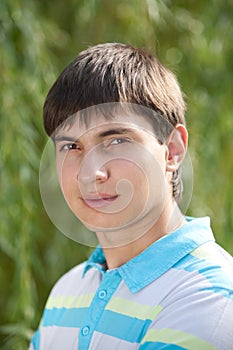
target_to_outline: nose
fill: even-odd
[[[100,159],[97,158],[99,157],[89,157],[86,159],[84,159],[79,170],[78,176],[78,180],[84,185],[95,183],[100,183],[105,182],[108,178],[109,175],[108,172],[106,165],[101,163]]]

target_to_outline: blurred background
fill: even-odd
[[[233,44],[233,1],[221,0],[204,1],[200,0],[187,1],[155,0],[62,0],[0,0],[0,97],[0,187],[0,280],[1,292],[0,307],[1,311],[0,346],[3,350],[15,349],[19,350],[27,348],[29,339],[37,326],[48,294],[55,281],[68,269],[87,258],[90,252],[89,248],[69,240],[54,227],[44,210],[40,197],[38,179],[40,159],[47,140],[42,125],[42,107],[46,94],[60,72],[80,51],[94,44],[106,42],[123,42],[144,48],[157,55],[161,62],[176,73],[186,97],[188,108],[186,117],[190,135],[189,151],[194,169],[194,190],[187,214],[194,216],[210,215],[216,240],[233,255],[233,187],[232,183],[233,167]]]

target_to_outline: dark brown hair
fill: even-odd
[[[157,113],[173,127],[179,123],[185,124],[185,105],[180,87],[174,74],[163,66],[155,57],[141,49],[132,47],[133,46],[117,43],[106,43],[91,47],[86,50],[81,52],[74,61],[70,63],[67,67],[61,74],[48,93],[44,106],[44,127],[50,137],[56,129],[71,116],[77,112],[91,106],[112,102],[123,102],[135,104],[149,108]],[[182,189],[182,184],[180,170],[173,173],[172,186],[173,184],[173,196],[177,200],[181,197]],[[164,135],[165,138],[169,135]]]

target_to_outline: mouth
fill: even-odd
[[[99,194],[89,194],[83,198],[82,198],[84,202],[88,207],[95,208],[100,208],[105,207],[109,205],[115,201],[119,196],[117,195],[113,195],[103,194],[97,193]]]

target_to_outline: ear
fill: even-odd
[[[186,153],[188,141],[188,134],[187,130],[183,124],[177,124],[170,135],[167,142],[167,148],[168,150],[167,155],[167,159],[166,170],[169,172],[173,172],[177,170],[180,166],[181,165]]]

